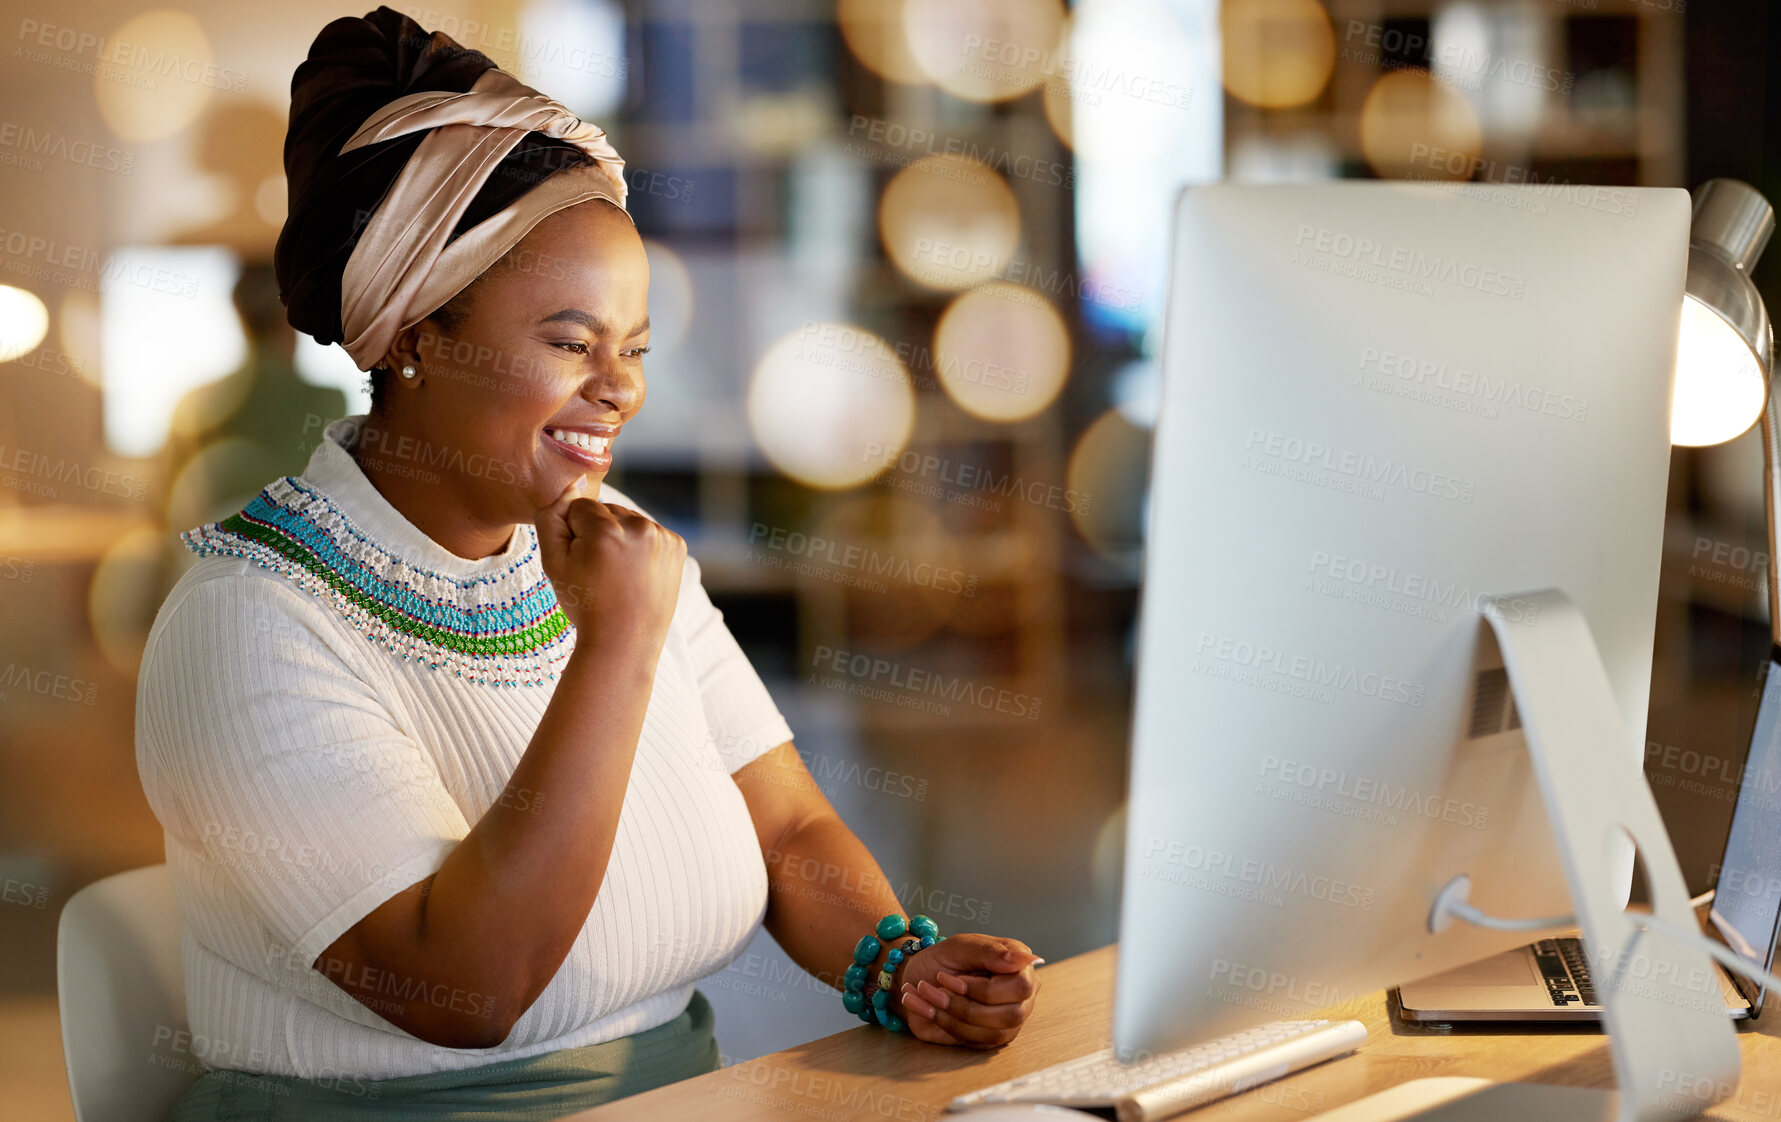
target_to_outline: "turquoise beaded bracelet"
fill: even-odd
[[[908,957],[943,940],[934,921],[925,915],[916,915],[906,920],[901,914],[885,915],[878,923],[873,934],[862,937],[854,950],[852,961],[845,971],[842,1001],[848,1012],[857,1015],[867,1024],[879,1024],[893,1032],[906,1030],[906,1023],[886,1008],[895,972]],[[892,949],[876,978],[871,977],[868,970],[886,943],[900,939],[909,936],[901,945]]]

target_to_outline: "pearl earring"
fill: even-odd
[[[401,369],[401,376],[405,379],[413,379],[416,375],[416,370],[414,366],[410,365],[404,365]]]

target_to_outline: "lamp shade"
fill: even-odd
[[[1762,300],[1747,274],[1764,249],[1775,225],[1773,209],[1758,191],[1741,181],[1715,178],[1699,186],[1694,195],[1688,267],[1672,405],[1672,443],[1697,447],[1721,443],[1747,432],[1763,412],[1772,362],[1772,329]]]

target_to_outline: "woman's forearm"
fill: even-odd
[[[605,876],[662,646],[655,636],[613,630],[585,634],[560,675],[554,694],[506,789],[430,879],[392,899],[336,941],[314,965],[352,994],[361,997],[352,981],[386,971],[430,989],[447,985],[465,1000],[390,1002],[386,989],[371,1006],[394,1025],[423,1039],[453,1047],[491,1047],[501,1042],[554,976],[584,924]]]
[[[893,889],[867,848],[837,815],[817,816],[788,834],[766,854],[769,878],[769,905],[765,926],[788,955],[809,973],[838,990],[843,986],[843,973],[861,937],[871,933],[882,916],[903,911]],[[874,973],[882,966],[891,947],[885,946],[871,968]]]

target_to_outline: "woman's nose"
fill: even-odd
[[[594,403],[605,402],[622,414],[628,416],[640,407],[645,392],[643,376],[638,364],[616,358],[601,365],[601,371],[584,384],[583,397]]]

